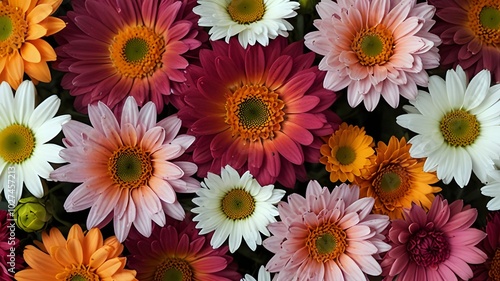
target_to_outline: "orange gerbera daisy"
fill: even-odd
[[[366,135],[364,128],[359,127],[342,123],[338,130],[333,133],[329,138],[327,143],[322,145],[320,151],[322,156],[319,161],[326,166],[326,170],[330,173],[330,181],[335,182],[339,180],[343,182],[348,181],[353,182],[355,177],[361,175],[363,171],[369,166],[374,158],[373,141],[373,137]]]
[[[52,78],[46,61],[56,61],[56,54],[52,47],[46,42],[39,38],[56,33],[65,27],[64,20],[49,16],[55,12],[61,4],[62,0],[8,0],[6,1],[0,1],[0,81],[7,81],[15,90],[22,81],[25,72],[33,82],[49,82]]]
[[[438,181],[435,173],[428,173],[423,171],[424,159],[411,158],[409,151],[412,144],[407,143],[404,137],[400,140],[393,136],[387,144],[379,141],[376,151],[376,158],[372,165],[368,167],[365,173],[355,179],[355,183],[360,186],[360,197],[371,197],[375,198],[375,203],[373,209],[373,213],[384,214],[389,216],[391,220],[403,218],[403,209],[411,207],[412,202],[418,204],[428,211],[434,198],[434,193],[440,192],[442,188],[430,186]]]
[[[126,262],[126,257],[119,257],[124,248],[115,236],[110,237],[103,241],[102,235],[99,229],[93,228],[84,234],[80,226],[75,224],[70,229],[67,240],[63,236],[57,228],[52,228],[49,233],[42,233],[42,243],[35,241],[39,249],[31,245],[26,246],[24,253],[24,258],[26,262],[31,268],[24,269],[15,274],[15,280],[24,281],[42,280],[47,281],[55,280],[59,281],[82,280],[118,280],[122,281],[135,280],[136,272],[135,270],[124,269]]]

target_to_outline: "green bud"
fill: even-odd
[[[35,197],[28,197],[20,199],[18,204],[15,209],[15,217],[17,226],[21,229],[27,232],[33,232],[38,231],[44,229],[46,223],[50,220],[52,216],[47,210],[45,204],[42,200]]]

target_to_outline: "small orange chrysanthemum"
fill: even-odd
[[[373,148],[374,144],[371,136],[366,135],[364,128],[362,128],[342,123],[338,130],[333,133],[329,138],[327,144],[323,144],[320,150],[322,156],[319,161],[326,166],[326,170],[330,173],[330,181],[335,182],[339,180],[343,182],[348,181],[353,182],[355,177],[360,176],[365,169],[370,165],[374,156],[374,152]]]
[[[24,258],[30,268],[19,271],[15,276],[15,280],[24,281],[42,280],[47,281],[55,280],[59,281],[82,280],[96,281],[99,280],[118,280],[122,281],[135,280],[136,272],[135,270],[124,269],[126,262],[126,257],[119,257],[124,248],[114,236],[110,237],[103,241],[102,235],[99,229],[93,228],[84,234],[79,225],[74,225],[69,232],[67,241],[57,228],[52,228],[49,234],[43,232],[42,237],[43,244],[37,241],[35,242],[40,249],[30,245],[26,246],[24,253]]]
[[[62,0],[8,0],[4,1],[0,1],[0,81],[7,81],[15,90],[22,81],[25,72],[33,82],[41,81],[44,82],[49,82],[52,78],[46,61],[56,61],[56,54],[53,48],[46,42],[39,38],[51,35],[59,31],[65,27],[64,20],[49,16],[54,13],[60,5]]]
[[[411,207],[412,201],[428,211],[435,196],[434,193],[440,192],[442,188],[430,186],[438,181],[435,173],[428,173],[423,171],[424,159],[411,158],[409,151],[412,144],[407,143],[404,137],[400,140],[393,136],[387,144],[379,141],[376,151],[376,158],[372,165],[359,177],[355,178],[355,183],[360,186],[360,197],[371,197],[375,198],[375,203],[373,209],[373,213],[384,214],[389,216],[391,220],[403,218],[403,209]]]

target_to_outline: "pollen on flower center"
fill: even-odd
[[[255,209],[255,198],[248,192],[242,189],[233,189],[224,195],[221,201],[221,205],[222,211],[226,216],[228,218],[234,220],[239,220],[244,219],[250,216],[254,213]]]
[[[100,280],[100,277],[96,274],[90,271],[89,267],[84,265],[80,265],[79,267],[68,269],[66,269],[65,273],[62,274],[66,275],[63,280],[58,278],[58,280],[71,281],[96,281]]]
[[[153,281],[190,281],[194,280],[193,270],[188,262],[183,259],[177,258],[168,258],[161,263],[161,264],[157,266],[154,276]]]
[[[29,128],[23,125],[13,124],[3,129],[0,133],[0,155],[4,160],[5,162],[13,164],[18,164],[23,162],[31,157],[35,148],[35,137],[33,131]]]
[[[363,29],[356,34],[351,44],[351,48],[356,54],[361,65],[365,66],[382,65],[388,62],[393,53],[394,43],[394,38],[391,32],[381,24],[373,27]]]
[[[226,113],[225,122],[229,125],[233,136],[239,136],[244,139],[252,141],[263,140],[274,137],[276,131],[281,129],[281,123],[284,119],[284,102],[280,100],[278,94],[270,90],[266,87],[258,85],[245,85],[236,90],[233,94],[226,97],[226,105],[225,103]]]
[[[348,165],[352,163],[353,163],[356,158],[356,153],[354,149],[352,147],[348,146],[343,146],[339,147],[335,155],[335,157],[340,164],[344,165]]]
[[[114,152],[108,161],[108,170],[115,184],[119,185],[122,188],[133,189],[147,184],[153,173],[153,167],[151,161],[151,156],[149,152],[145,152],[141,148],[135,147],[125,146]]]
[[[0,1],[0,58],[11,54],[15,51],[19,50],[24,42],[27,34],[28,29],[28,25],[24,17],[23,11],[18,7],[12,6],[8,4],[8,1]]]
[[[449,145],[457,147],[464,147],[473,144],[479,135],[480,131],[480,124],[475,116],[466,111],[462,110],[455,110],[446,114],[442,119],[440,123],[440,130],[445,140]]]
[[[142,78],[153,75],[156,70],[162,67],[163,62],[162,57],[165,50],[165,41],[162,35],[157,34],[150,28],[142,26],[129,27],[119,32],[113,39],[113,41],[109,47],[111,61],[116,70],[123,76],[131,78]]]
[[[376,176],[372,182],[375,192],[380,200],[386,208],[390,209],[394,209],[394,204],[404,197],[410,188],[410,179],[408,173],[405,168],[398,165],[388,165],[378,172]]]
[[[347,245],[347,236],[344,230],[342,229],[335,223],[327,221],[314,228],[309,229],[309,233],[307,237],[306,243],[310,256],[319,263],[323,263],[338,258],[341,254],[345,252]]]
[[[490,267],[488,274],[491,279],[495,281],[500,280],[500,249],[496,249],[495,254],[491,262]]]
[[[229,4],[227,8],[229,14],[232,20],[240,24],[249,24],[261,20],[264,15],[265,11],[265,6],[263,0],[232,0]]]
[[[468,18],[469,26],[478,39],[485,44],[497,47],[500,47],[500,3],[496,0],[470,0]]]
[[[441,263],[448,259],[450,255],[450,247],[447,238],[444,233],[438,230],[423,228],[412,234],[407,245],[407,250],[411,259],[418,265],[421,266],[435,268]]]

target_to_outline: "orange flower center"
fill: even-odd
[[[254,213],[255,209],[255,200],[253,196],[248,192],[242,189],[233,189],[225,194],[221,201],[222,210],[226,217],[232,220],[239,220],[244,219],[250,216]]]
[[[143,26],[137,26],[133,27],[129,27],[119,32],[113,39],[109,48],[111,61],[117,72],[126,77],[139,79],[150,76],[163,65],[162,57],[165,50],[165,42],[163,36],[155,33],[154,30]]]
[[[177,258],[168,258],[161,263],[161,264],[157,266],[154,276],[153,281],[191,281],[195,280],[193,270],[188,262],[183,259]]]
[[[469,12],[468,14],[469,26],[479,40],[485,44],[500,48],[500,2],[497,0],[469,0]]]
[[[78,267],[68,268],[70,269],[66,268],[64,273],[61,274],[64,276],[56,276],[57,280],[72,281],[98,281],[102,279],[96,274],[92,272],[91,271],[89,267],[84,265],[79,265]]]
[[[230,126],[233,137],[240,136],[242,139],[252,141],[263,140],[274,137],[276,131],[282,129],[280,124],[284,119],[284,102],[280,100],[278,94],[264,86],[258,85],[244,85],[236,90],[233,94],[226,97],[226,102],[225,106],[226,110],[225,122]]]
[[[306,242],[307,249],[308,247],[310,257],[317,261],[319,263],[324,263],[338,258],[341,254],[345,252],[347,245],[347,236],[344,230],[335,223],[327,221],[313,229],[309,229],[309,233]]]
[[[140,187],[147,184],[153,173],[153,168],[150,153],[142,150],[141,148],[137,147],[124,146],[120,148],[112,154],[108,161],[108,171],[113,181],[121,188],[131,189]]]
[[[24,17],[23,10],[18,7],[10,6],[7,1],[0,1],[0,57],[7,56],[20,49],[25,40],[27,33],[28,29],[28,25]]]
[[[492,281],[500,281],[500,249],[495,250],[495,254],[491,262],[490,267],[488,274]]]
[[[366,66],[382,65],[388,62],[393,53],[394,45],[394,39],[391,31],[390,31],[382,25],[378,25],[373,27],[363,29],[356,34],[351,44],[351,48],[356,54],[361,65]]]
[[[240,24],[249,24],[261,20],[265,13],[265,6],[263,0],[233,0],[228,4],[227,10],[232,20]]]
[[[372,185],[376,194],[380,200],[388,210],[393,211],[400,200],[402,198],[406,196],[408,191],[410,190],[411,180],[405,168],[399,165],[388,165],[379,171],[372,182]]]
[[[444,116],[440,122],[440,130],[446,143],[452,146],[457,147],[465,147],[473,144],[479,135],[480,131],[480,124],[477,119],[475,115],[463,110],[455,110],[448,113]]]
[[[23,125],[14,124],[7,127],[0,131],[0,156],[5,162],[13,164],[18,164],[23,162],[31,157],[34,151],[35,147],[35,137],[33,131],[29,128]]]

